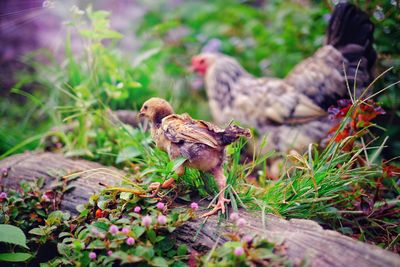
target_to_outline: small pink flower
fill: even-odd
[[[157,220],[158,224],[162,225],[166,224],[167,220],[167,217],[163,215],[159,215],[157,218]]]
[[[234,253],[236,256],[240,256],[244,254],[244,249],[241,247],[237,247],[236,249],[235,247]]]
[[[110,250],[108,250],[107,253],[108,256],[110,256],[114,253]]]
[[[134,208],[134,212],[136,213],[140,213],[141,209],[141,207],[137,206]]]
[[[47,194],[43,194],[42,196],[42,200],[46,202],[50,202],[51,201]]]
[[[240,218],[236,221],[236,225],[240,227],[243,226],[244,226],[248,223],[247,222],[245,219],[241,218]]]
[[[192,202],[190,206],[192,208],[190,209],[197,210],[199,207],[198,203],[194,202]]]
[[[142,218],[142,223],[145,227],[149,227],[150,226],[152,222],[152,218],[149,216],[147,215]]]
[[[119,231],[118,227],[115,225],[111,225],[109,229],[109,232],[114,235],[115,233],[116,235]]]
[[[1,192],[0,195],[0,199],[6,199],[8,196],[6,192]]]
[[[1,168],[0,171],[0,175],[4,177],[6,177],[8,174],[8,170],[10,169],[6,168]]]
[[[247,243],[251,242],[253,239],[253,237],[249,235],[244,235],[242,238],[243,241]]]
[[[89,254],[89,258],[92,260],[94,260],[96,257],[97,256],[95,252],[90,252]]]
[[[239,218],[239,214],[235,212],[233,213],[231,213],[230,218],[230,220],[235,221],[237,221]]]
[[[122,228],[121,232],[124,234],[128,234],[130,231],[130,229],[125,227],[123,228]]]
[[[126,239],[126,244],[131,245],[133,245],[135,243],[135,239],[131,237],[130,237]]]
[[[165,208],[165,204],[162,202],[158,202],[156,206],[159,210],[163,210]]]

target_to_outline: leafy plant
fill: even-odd
[[[21,229],[12,225],[0,224],[0,242],[1,242],[21,247],[29,250],[26,244],[26,237]],[[29,253],[23,252],[14,252],[14,249],[11,248],[12,252],[6,253],[0,253],[0,262],[24,262],[30,259],[33,256]]]

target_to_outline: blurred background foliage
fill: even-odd
[[[10,46],[5,45],[1,54],[3,62],[15,61],[19,64],[2,64],[12,69],[2,76],[2,87],[0,107],[0,155],[16,147],[12,152],[35,148],[39,145],[42,135],[53,127],[77,118],[81,125],[72,144],[77,155],[92,153],[83,137],[95,133],[85,133],[86,116],[92,116],[99,106],[109,107],[113,109],[137,109],[148,97],[157,95],[169,99],[179,112],[187,112],[196,118],[210,119],[207,103],[201,80],[188,70],[191,57],[204,49],[216,49],[233,56],[254,75],[284,77],[296,63],[310,55],[323,44],[325,31],[334,2],[301,0],[283,1],[272,0],[266,1],[184,1],[164,0],[124,2],[122,7],[111,13],[111,25],[107,25],[110,13],[90,11],[110,7],[110,3],[82,1],[75,4],[56,1],[39,1],[36,5],[20,10],[34,9],[38,14],[51,13],[59,25],[48,40],[58,39],[62,47],[55,51],[39,44],[31,48],[19,50],[15,44],[28,45],[27,37],[19,36],[18,31],[37,36],[43,26],[37,26],[31,32],[24,29],[34,22],[32,18],[24,20],[25,12],[16,15],[21,20],[11,26],[7,23],[13,19],[12,9],[21,8],[11,1],[2,2],[2,22],[3,40],[12,32],[16,35]],[[352,1],[369,13],[376,25],[375,46],[379,54],[377,74],[392,66],[393,70],[382,78],[373,88],[377,91],[398,80],[400,68],[400,29],[398,1],[360,1]],[[388,131],[380,135],[390,135],[389,146],[384,152],[387,158],[395,156],[400,146],[399,84],[381,95],[378,99],[388,114],[380,117],[378,123]],[[128,11],[133,6],[141,13],[132,17]],[[10,60],[10,47],[17,50]],[[92,3],[94,8],[85,8]],[[13,82],[4,82],[12,78]]]

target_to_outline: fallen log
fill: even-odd
[[[314,266],[400,266],[400,256],[377,247],[352,239],[334,231],[324,229],[314,221],[301,219],[286,220],[270,214],[262,216],[261,212],[251,212],[242,210],[239,215],[248,221],[248,225],[240,228],[242,234],[258,235],[262,236],[273,242],[283,242],[287,248],[287,255],[294,263],[306,259]],[[50,186],[51,182],[61,176],[89,170],[94,170],[79,174],[78,178],[71,182],[75,189],[64,196],[61,206],[62,210],[68,211],[72,214],[77,214],[76,205],[85,203],[91,195],[103,188],[99,183],[114,184],[121,182],[115,175],[127,175],[123,172],[112,167],[106,167],[94,162],[78,159],[69,159],[59,154],[35,152],[15,155],[0,161],[0,169],[7,170],[3,176],[0,172],[0,184],[6,189],[17,188],[22,180],[31,181],[43,177],[46,182],[46,186]],[[185,224],[177,230],[175,236],[177,240],[197,250],[204,251],[211,249],[217,242],[223,243],[227,240],[221,233],[228,230],[231,226],[229,222],[219,223],[216,216],[209,218],[206,224],[202,227],[203,220],[193,220]],[[196,233],[201,226],[202,228],[195,239]]]

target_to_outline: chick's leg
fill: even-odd
[[[168,180],[164,181],[162,185],[161,184],[161,188],[165,189],[167,188],[171,188],[173,185],[175,181],[175,179],[173,178],[169,178]],[[178,167],[177,167],[175,171],[175,173],[179,176],[177,177],[181,177],[185,172],[185,169],[183,165],[182,165]]]
[[[224,215],[225,211],[225,203],[229,203],[230,201],[231,200],[225,198],[224,195],[226,184],[226,178],[221,167],[219,167],[212,171],[212,173],[214,176],[218,186],[220,190],[217,203],[215,207],[210,211],[202,215],[201,217],[207,217],[216,214],[220,209]]]

